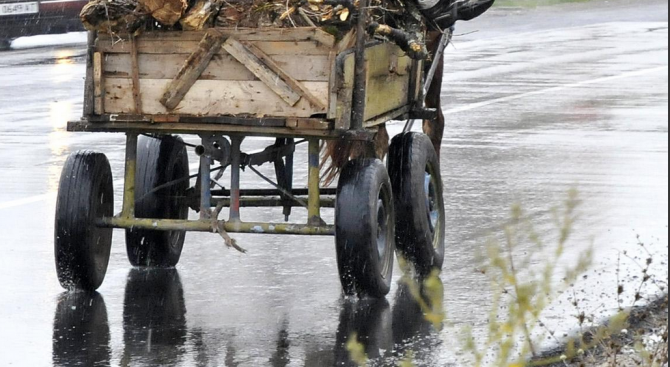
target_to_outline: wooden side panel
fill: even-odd
[[[404,52],[396,46],[389,43],[385,43],[368,49],[366,53],[366,58],[368,66],[368,75],[366,95],[366,100],[365,121],[369,120],[389,112],[405,106],[408,102],[409,98],[408,91],[410,86],[411,76],[412,62],[410,58],[404,55]]]
[[[310,56],[308,63],[295,63],[295,57],[286,55],[278,55],[273,57],[276,63],[293,78],[300,81],[318,81],[323,82],[328,81],[331,65],[327,56]],[[183,54],[169,54],[163,55],[139,54],[140,79],[174,79],[187,57]],[[210,64],[201,75],[200,80],[218,80],[251,81],[256,80],[255,76],[243,65],[229,55],[215,55]],[[129,54],[107,54],[104,61],[105,77],[112,78],[129,78],[131,74],[131,62]]]
[[[234,37],[240,41],[271,41],[294,42],[317,42],[328,48],[334,47],[336,42],[335,37],[325,32],[318,28],[301,28],[277,28],[273,29],[265,28],[215,28],[226,37]],[[156,41],[160,42],[167,41],[199,41],[203,38],[205,31],[187,31],[183,32],[146,32],[140,37],[148,41]],[[98,38],[100,42],[108,43],[113,42],[124,42],[129,40],[105,34],[100,34]]]
[[[370,47],[366,52],[368,76],[367,84],[365,121],[370,120],[387,113],[401,108],[407,105],[409,101],[409,90],[412,77],[412,60],[403,53],[397,46],[386,43]],[[353,91],[354,71],[355,64],[353,53],[345,59],[342,75],[342,83],[338,92],[338,100],[336,129],[345,129],[350,126],[351,114],[351,100]]]
[[[253,43],[265,53],[271,56],[278,55],[291,55],[295,57],[319,55],[328,56],[331,49],[326,47],[319,43],[314,41],[295,42],[279,41],[255,41]],[[143,54],[184,54],[189,55],[195,52],[198,47],[198,41],[186,41],[178,39],[172,40],[156,40],[141,36],[137,38],[138,53]],[[97,51],[105,53],[130,53],[131,46],[129,41],[114,42],[110,40],[99,39],[97,45]],[[216,54],[221,55],[229,55],[226,51],[222,49]]]
[[[157,115],[174,114],[196,116],[244,115],[271,117],[294,117],[299,118],[310,117],[316,113],[326,113],[326,111],[315,111],[308,101],[300,100],[294,107],[290,107],[263,83],[259,81],[222,81],[198,80],[174,111],[168,111],[159,101],[171,80],[143,79],[141,84],[142,104],[143,113],[150,115]],[[120,79],[108,78],[106,82],[105,109],[107,114],[133,114],[132,80],[128,79]],[[328,100],[328,82],[305,82],[305,87],[325,105]]]

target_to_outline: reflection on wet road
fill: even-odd
[[[1,225],[0,296],[0,366],[46,366],[50,365],[299,367],[350,366],[346,344],[351,333],[356,333],[375,366],[391,366],[412,351],[420,367],[461,365],[459,331],[469,325],[478,336],[484,334],[492,296],[485,276],[476,273],[477,257],[490,233],[496,233],[507,220],[511,203],[519,200],[533,216],[543,234],[551,234],[551,208],[565,199],[568,188],[578,186],[585,203],[564,264],[573,263],[578,253],[593,241],[596,251],[596,267],[578,287],[586,307],[607,314],[616,308],[616,262],[620,250],[635,251],[638,233],[658,259],[668,259],[668,52],[667,9],[663,23],[657,23],[657,13],[630,23],[608,23],[595,8],[590,15],[593,21],[576,28],[542,25],[543,31],[493,36],[497,13],[481,21],[490,27],[479,40],[475,33],[459,40],[449,54],[444,87],[444,107],[449,121],[443,147],[442,165],[448,210],[447,263],[442,277],[445,307],[450,323],[440,328],[426,321],[422,307],[410,293],[406,283],[396,282],[387,301],[342,301],[332,238],[241,236],[237,238],[249,252],[246,256],[227,250],[215,236],[189,233],[182,261],[176,270],[132,270],[124,254],[123,232],[116,231],[109,274],[97,294],[64,293],[56,281],[52,245],[54,201],[61,166],[70,151],[94,148],[108,154],[113,167],[118,208],[124,137],[111,134],[69,134],[64,131],[65,120],[77,118],[81,110],[83,79],[82,49],[45,49],[16,51],[0,55],[0,209]],[[563,333],[575,327],[566,298],[559,298],[546,315],[548,326]],[[262,220],[281,217],[281,210],[242,213]],[[651,273],[667,280],[667,263],[658,262]],[[622,276],[638,276],[635,264],[622,264]],[[504,26],[527,21],[522,15],[506,15]],[[263,148],[264,140],[250,139],[245,144],[248,151]],[[252,176],[243,176],[248,188],[259,184]],[[299,152],[297,167],[306,166],[305,152]],[[306,220],[306,213],[296,212],[295,220]],[[306,171],[297,171],[296,178],[306,180]]]

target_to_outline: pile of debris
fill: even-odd
[[[358,4],[358,0],[167,0],[94,0],[85,6],[81,13],[81,20],[87,29],[114,35],[139,34],[147,30],[169,30],[198,31],[217,27],[240,28],[275,28],[318,27],[335,36],[339,39],[343,37],[354,27]],[[371,0],[368,11],[371,21],[369,30],[371,34],[375,34],[392,39],[415,58],[428,58],[423,39],[425,27],[422,15],[414,4],[403,0]]]

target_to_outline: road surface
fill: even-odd
[[[341,300],[332,238],[235,236],[250,251],[246,256],[227,249],[216,236],[189,233],[181,264],[174,270],[148,272],[132,268],[126,259],[122,232],[116,231],[108,275],[99,292],[93,296],[64,292],[57,282],[53,258],[53,214],[60,170],[68,154],[79,149],[97,149],[107,154],[113,167],[118,209],[123,165],[123,136],[108,134],[72,134],[65,131],[66,121],[80,117],[84,72],[83,45],[22,49],[0,54],[0,267],[0,366],[94,365],[131,366],[173,365],[178,366],[348,366],[344,344],[352,332],[375,337],[364,341],[377,366],[391,366],[404,351],[414,350],[418,366],[467,366],[458,341],[461,330],[470,326],[478,336],[485,334],[492,293],[487,278],[476,270],[487,239],[497,236],[507,221],[512,203],[521,202],[544,236],[551,238],[551,209],[565,200],[569,188],[578,187],[583,201],[573,237],[559,266],[572,265],[592,243],[596,262],[573,292],[557,298],[545,315],[547,326],[560,334],[574,331],[576,310],[568,302],[576,294],[583,308],[604,317],[616,310],[617,267],[621,278],[634,282],[642,271],[620,253],[646,258],[637,243],[638,234],[656,260],[651,271],[657,281],[667,281],[668,220],[668,5],[662,0],[597,2],[536,9],[497,9],[475,22],[462,26],[448,54],[443,98],[448,127],[443,143],[442,162],[447,208],[447,259],[442,279],[445,291],[444,302],[450,323],[438,332],[426,322],[416,302],[397,283],[386,301],[357,303]],[[260,149],[267,141],[256,139],[245,142],[248,150]],[[660,285],[649,284],[643,291],[649,297],[658,292]],[[269,220],[274,212],[245,212]],[[247,185],[259,185],[252,175],[243,177]],[[305,219],[306,213],[297,213],[296,220]],[[523,245],[517,255],[531,250]],[[303,151],[298,161],[307,161]]]

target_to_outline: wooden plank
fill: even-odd
[[[369,79],[367,83],[365,121],[369,120],[393,110],[398,109],[408,104],[408,90],[410,82],[409,76],[389,75]]]
[[[277,55],[307,56],[320,55],[328,55],[331,49],[324,47],[317,42],[313,41],[296,42],[292,41],[254,41],[255,45],[267,54],[272,56]],[[170,40],[151,40],[142,38],[138,38],[138,49],[140,54],[185,54],[189,55],[196,51],[198,45],[198,41]],[[98,40],[96,51],[107,54],[114,53],[130,53],[130,42],[114,42],[110,40]],[[229,54],[224,50],[220,50],[216,54],[224,55]]]
[[[293,107],[289,106],[262,82],[258,81],[220,81],[198,80],[193,86],[180,105],[173,111],[168,111],[159,101],[171,80],[164,80],[142,79],[141,89],[144,113],[148,115],[177,114],[184,116],[236,116],[299,117],[309,117],[320,114],[325,114],[326,110],[318,110],[306,101],[301,100]],[[106,78],[105,110],[107,114],[133,114],[132,83],[129,79]],[[313,94],[324,101],[327,100],[328,82],[306,82],[305,86]]]
[[[142,114],[142,104],[140,88],[139,67],[138,53],[136,37],[135,39],[134,35],[131,39],[131,50],[130,54],[131,60],[131,76],[132,80],[133,102],[135,109],[135,113]]]
[[[318,28],[304,27],[300,28],[214,28],[227,38],[234,37],[240,41],[260,41],[273,42],[277,41],[290,42],[304,42],[315,41],[320,43],[327,47],[332,47],[336,42],[335,37],[325,32]],[[203,38],[205,31],[157,31],[153,32],[145,32],[139,37],[141,40],[156,41],[199,41]],[[129,37],[123,37],[119,38],[115,35],[114,37],[106,34],[100,34],[99,40],[104,42],[117,41],[129,41]]]
[[[93,73],[94,95],[94,112],[96,115],[100,115],[104,113],[104,90],[103,61],[103,55],[97,51],[93,56]]]
[[[328,103],[329,105],[327,118],[332,120],[336,119],[337,115],[337,103],[338,91],[337,68],[337,53],[334,51],[332,51],[329,57],[328,64],[329,62],[330,69],[329,84],[330,82],[329,99]]]
[[[233,38],[229,38],[222,47],[247,68],[288,104],[294,107],[302,97],[274,71],[269,67],[244,45]]]
[[[286,122],[286,127],[298,130],[329,130],[331,127],[331,123],[325,120],[317,119],[288,119]]]
[[[335,127],[339,130],[344,130],[349,129],[351,122],[351,112],[353,93],[354,69],[355,67],[354,56],[352,52],[344,61],[343,70],[338,70],[335,81],[338,85],[337,108],[337,118]]]
[[[93,116],[95,108],[94,93],[94,65],[95,41],[97,37],[97,32],[89,31],[87,37],[87,45],[88,43],[86,58],[86,74],[84,90],[83,116]]]
[[[77,121],[72,121],[68,123],[68,131],[75,132],[123,132],[146,133],[171,134],[193,134],[210,133],[233,134],[242,134],[246,136],[278,137],[299,138],[317,137],[323,139],[336,139],[340,137],[340,134],[331,130],[299,130],[288,128],[256,127],[250,126],[236,126],[207,123],[205,118],[201,123],[166,123],[156,124],[149,122],[90,122],[85,120]]]
[[[336,44],[336,38],[332,35],[324,31],[320,28],[316,28],[315,30],[315,34],[314,39],[318,42],[322,44],[324,46],[330,49],[332,49]]]
[[[327,109],[327,104],[323,104],[321,100],[315,96],[298,81],[294,79],[287,73],[270,57],[252,44],[245,44],[247,49],[266,66],[280,77],[287,85],[316,107],[323,110]],[[304,62],[297,62],[301,64]]]
[[[214,29],[209,29],[199,44],[198,50],[189,57],[176,76],[169,85],[166,91],[160,100],[161,104],[172,110],[177,107],[191,88],[199,78],[201,74],[206,68],[217,50],[220,49],[224,39],[222,34]]]
[[[323,55],[311,56],[304,58],[304,62],[297,63],[294,56],[284,55],[274,55],[273,59],[288,75],[299,81],[315,81],[324,82],[329,80],[332,64],[327,56]],[[185,54],[167,54],[163,55],[153,54],[139,54],[139,71],[141,79],[172,79],[176,77],[185,59]],[[215,55],[200,77],[200,80],[227,80],[252,81],[258,79],[247,68],[230,55]],[[131,62],[129,54],[106,54],[104,60],[105,76],[111,78],[130,78],[131,72]]]

